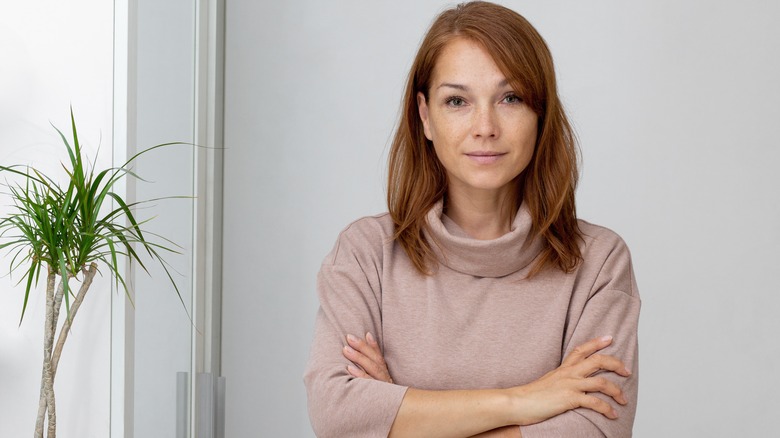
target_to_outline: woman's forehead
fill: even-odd
[[[479,87],[501,88],[509,85],[509,81],[497,65],[488,51],[480,44],[472,40],[464,38],[455,38],[446,44],[435,63],[431,80],[431,89],[436,89],[443,86],[451,88],[461,89],[465,91]]]

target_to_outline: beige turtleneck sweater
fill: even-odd
[[[613,421],[589,409],[575,409],[534,425],[521,427],[523,437],[630,437],[636,407],[638,376],[637,328],[640,304],[628,249],[620,237],[608,229],[579,221],[586,240],[581,246],[585,261],[571,274],[548,268],[530,279],[525,278],[542,245],[538,239],[530,239],[531,218],[522,205],[508,234],[491,241],[471,239],[443,213],[441,201],[428,214],[430,229],[439,245],[433,245],[440,263],[432,276],[423,276],[415,270],[402,248],[392,240],[393,224],[388,214],[364,218],[349,225],[340,235],[335,246],[322,265],[317,284],[320,305],[310,357],[304,378],[308,394],[310,419],[318,437],[386,437],[408,387],[431,390],[501,388],[527,384],[556,368],[572,349],[590,339],[610,334],[614,343],[601,352],[620,358],[634,374],[627,379],[608,372],[603,375],[622,387],[629,404],[622,407],[610,399],[620,417]],[[349,362],[341,355],[346,334],[363,335],[368,331],[376,336],[395,384],[351,377],[345,369]]]

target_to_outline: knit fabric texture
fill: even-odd
[[[431,275],[422,275],[414,268],[403,249],[392,238],[394,226],[388,213],[360,219],[347,226],[322,264],[316,287],[320,303],[309,361],[304,376],[312,425],[318,437],[386,437],[408,387],[433,390],[503,388],[530,383],[557,367],[573,348],[597,336],[612,335],[614,342],[600,353],[616,356],[633,372],[629,378],[602,373],[620,386],[630,404],[622,406],[598,393],[619,412],[617,421],[585,408],[572,410],[542,422],[521,428],[523,437],[630,437],[637,403],[638,367],[637,332],[640,302],[628,248],[616,233],[581,220],[583,262],[571,274],[549,267],[529,279],[528,274],[544,244],[531,236],[531,217],[523,204],[512,224],[510,232],[493,241],[472,239],[443,213],[441,201],[428,213],[429,238],[438,261]],[[348,360],[341,353],[347,333],[362,337],[370,331],[379,342],[395,384],[354,378],[347,373]]]

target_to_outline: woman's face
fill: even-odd
[[[432,142],[436,153],[448,174],[449,195],[484,196],[503,195],[514,189],[517,177],[526,167],[531,160],[537,137],[537,116],[512,88],[487,51],[477,43],[465,38],[456,38],[445,46],[434,67],[428,99],[420,92],[417,97],[420,116],[422,120],[426,137]]]

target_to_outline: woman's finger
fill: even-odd
[[[378,344],[371,333],[366,333],[365,340],[351,335],[347,335],[347,341],[350,346],[364,355],[381,367],[386,367],[384,358]]]
[[[352,335],[347,335],[347,341],[349,345],[369,359],[372,363],[363,368],[376,379],[392,383],[392,382],[386,362],[379,346],[376,340],[370,332],[366,332],[365,339],[358,338]]]
[[[342,353],[347,359],[362,369],[370,378],[378,379],[379,377],[375,375],[372,375],[372,371],[374,368],[369,358],[358,351],[348,345],[343,347]]]
[[[626,405],[627,401],[623,394],[622,389],[613,382],[602,376],[598,376],[594,377],[590,377],[581,381],[582,383],[578,390],[585,392],[599,392],[613,398],[618,403],[622,405]]]
[[[591,395],[583,394],[578,397],[577,403],[578,401],[579,406],[598,412],[611,419],[615,419],[618,417],[617,413],[614,409],[610,404],[603,400],[597,397]]]
[[[367,378],[371,379],[371,376],[370,376],[361,369],[352,365],[348,365],[347,368],[348,373],[354,377],[359,378]]]
[[[366,340],[368,344],[378,352],[381,354],[378,343],[370,332],[366,332]]]
[[[363,370],[367,376],[373,379],[393,383],[383,357],[380,357],[381,362],[378,362],[365,353],[371,354],[373,348],[366,342],[351,335],[347,335],[348,345],[344,347],[342,352],[345,357]],[[353,348],[352,344],[361,349]]]
[[[570,354],[562,361],[562,366],[571,366],[584,360],[596,352],[606,347],[612,343],[612,336],[604,336],[602,337],[592,339],[574,348]]]
[[[586,359],[572,367],[578,369],[580,377],[589,377],[601,371],[611,371],[624,377],[629,377],[631,373],[622,361],[612,356],[595,353]]]

